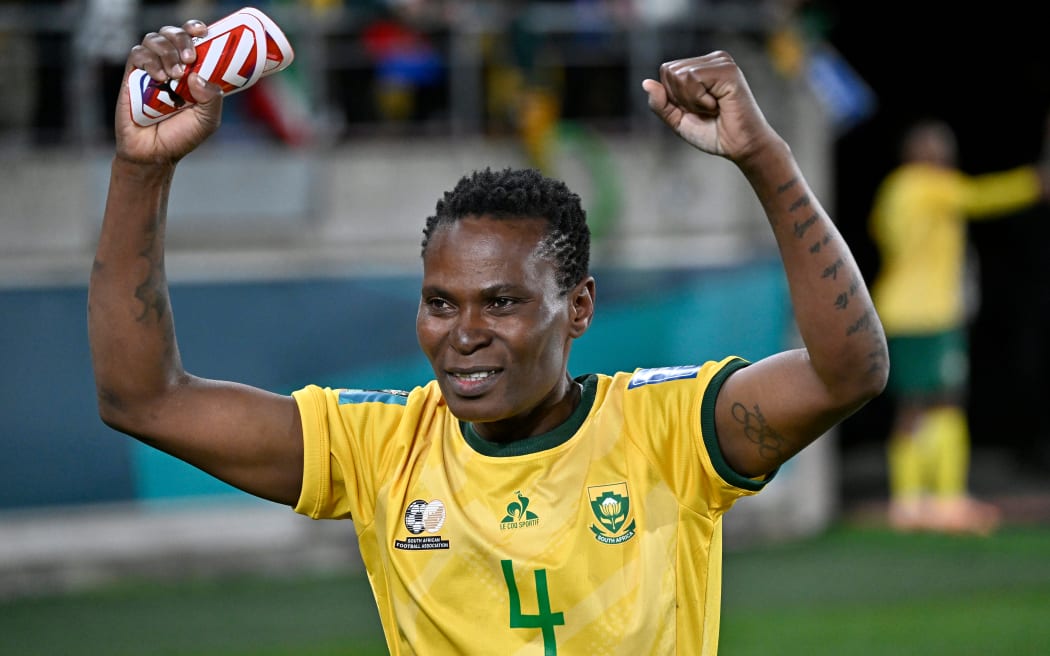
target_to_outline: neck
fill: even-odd
[[[550,401],[542,403],[525,414],[502,420],[480,423],[473,422],[471,426],[476,434],[487,441],[498,443],[507,443],[547,433],[564,423],[573,413],[580,404],[582,397],[582,386],[568,375],[557,393],[549,397]]]

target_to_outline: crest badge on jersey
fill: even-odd
[[[429,501],[416,499],[407,506],[404,516],[404,526],[410,535],[394,541],[394,548],[402,550],[426,550],[449,549],[449,542],[437,534],[445,523],[446,511],[443,502],[437,499]],[[432,535],[423,535],[425,532]]]
[[[626,482],[587,487],[590,506],[596,522],[589,527],[595,536],[596,540],[604,544],[620,544],[633,538],[636,532],[636,523],[631,512],[630,500]]]

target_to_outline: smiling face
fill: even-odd
[[[538,249],[548,227],[545,219],[468,217],[439,226],[430,240],[423,259],[423,283],[417,318],[417,337],[434,370],[439,386],[454,416],[474,423],[479,436],[496,441],[519,439],[551,430],[572,414],[577,398],[574,385],[566,371],[571,341],[584,333],[593,314],[594,280],[589,277],[564,294],[558,288],[555,262]]]

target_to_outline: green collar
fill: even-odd
[[[506,443],[497,443],[486,440],[477,433],[472,424],[460,420],[461,431],[469,446],[482,455],[500,457],[525,455],[551,449],[565,442],[575,434],[583,423],[592,408],[595,399],[598,377],[593,374],[586,374],[574,380],[582,385],[581,401],[571,415],[560,425],[545,433]]]

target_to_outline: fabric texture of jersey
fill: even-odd
[[[501,656],[543,654],[713,654],[717,652],[722,564],[722,516],[738,498],[759,492],[771,477],[759,481],[737,475],[723,461],[714,432],[714,400],[726,376],[747,363],[735,357],[720,362],[580,377],[584,401],[559,429],[503,447],[483,440],[450,413],[435,381],[408,393],[341,390],[309,386],[294,393],[301,412],[305,443],[304,485],[295,511],[314,518],[352,518],[391,654],[497,654]]]
[[[878,189],[870,222],[871,232],[882,257],[880,272],[872,287],[872,297],[887,334],[922,334],[940,331],[961,325],[965,318],[963,279],[966,256],[966,221],[990,218],[1021,209],[1037,201],[1040,195],[1040,183],[1035,168],[1024,166],[1003,172],[972,176],[953,170],[922,163],[902,165],[890,174]]]

